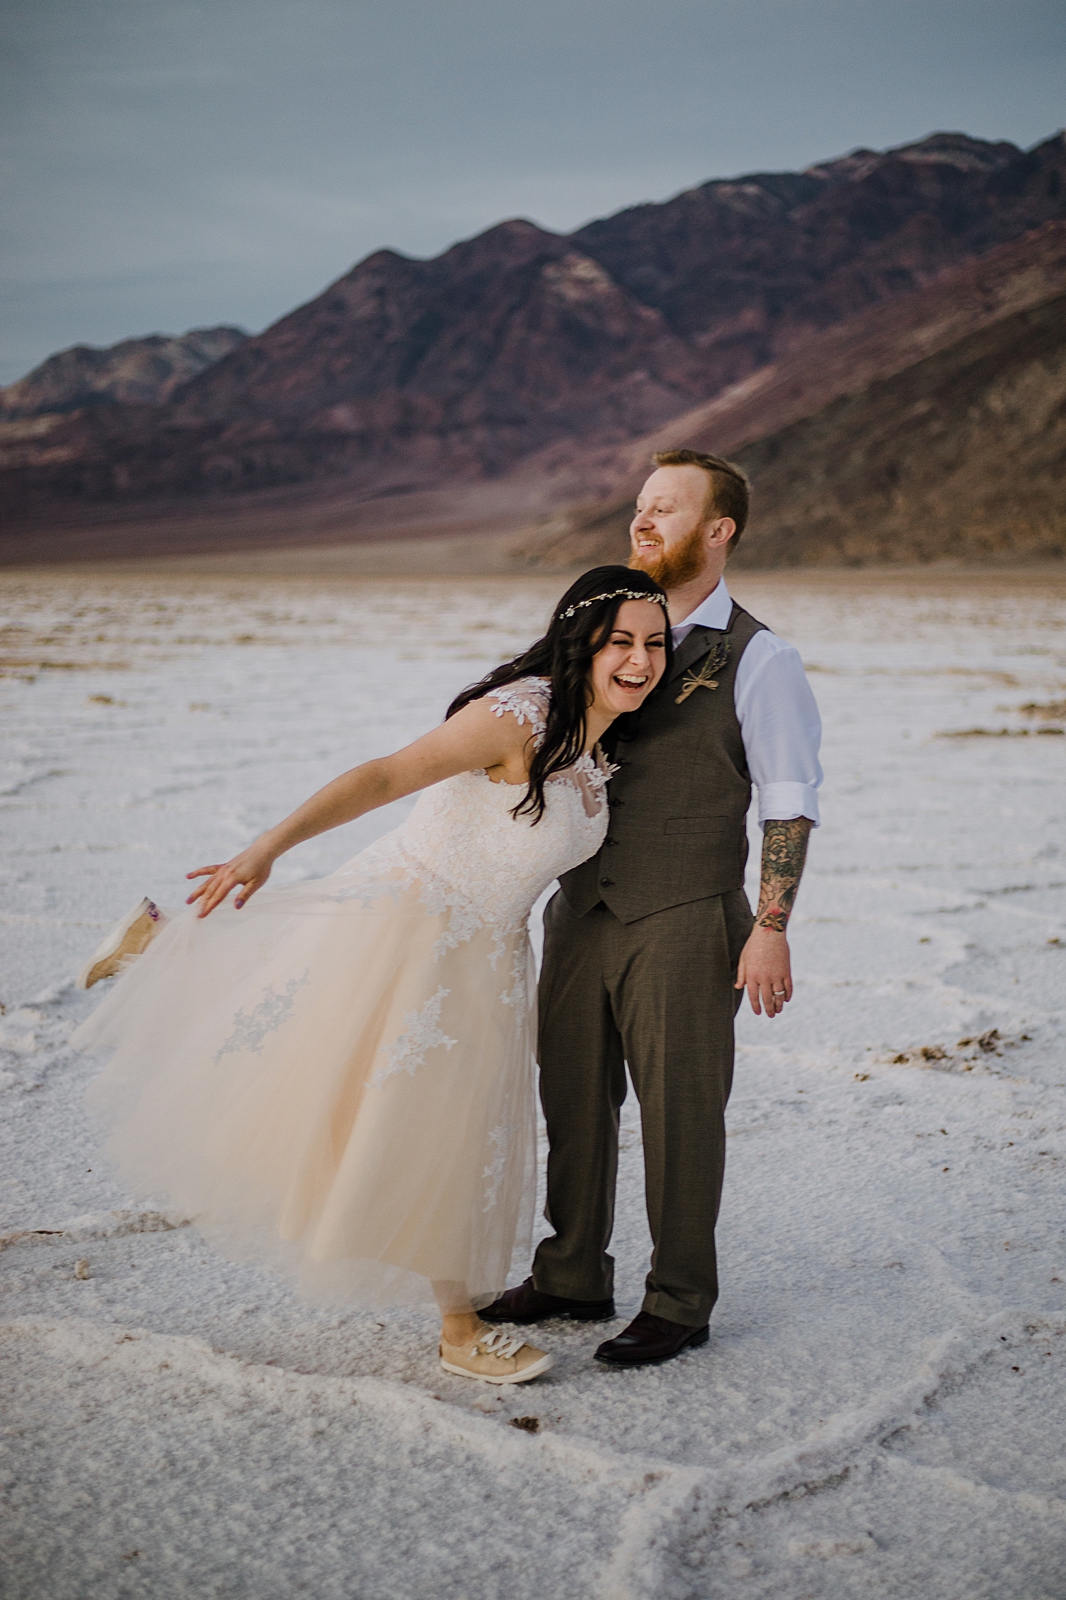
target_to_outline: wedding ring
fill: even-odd
[[[772,994],[776,997],[783,997],[787,991],[773,991]]]

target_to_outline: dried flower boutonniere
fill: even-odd
[[[675,703],[681,705],[699,686],[713,690],[719,687],[715,677],[726,665],[730,656],[730,640],[726,638],[714,644],[697,672],[689,672],[683,680],[681,692],[677,695]]]

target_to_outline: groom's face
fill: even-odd
[[[677,588],[699,576],[708,560],[711,524],[708,520],[709,478],[701,467],[687,464],[661,467],[651,474],[638,497],[636,514],[630,526],[632,553],[629,565],[645,571],[668,590]]]

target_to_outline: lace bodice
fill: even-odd
[[[418,873],[430,905],[450,912],[454,943],[489,923],[502,935],[524,924],[535,901],[552,880],[597,852],[607,831],[608,815],[605,787],[612,770],[587,755],[545,784],[545,812],[535,826],[527,815],[514,818],[510,813],[524,792],[524,786],[492,781],[483,770],[459,775],[424,790],[407,821],[377,846],[365,851],[336,876],[350,882],[350,894],[374,893],[374,876],[399,856]],[[530,725],[535,742],[543,739],[550,688],[548,680],[530,677],[489,692],[497,716],[513,715],[520,725]]]

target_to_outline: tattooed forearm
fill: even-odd
[[[770,820],[764,826],[760,897],[755,925],[777,932],[785,932],[804,866],[811,823],[803,817],[786,821]]]

